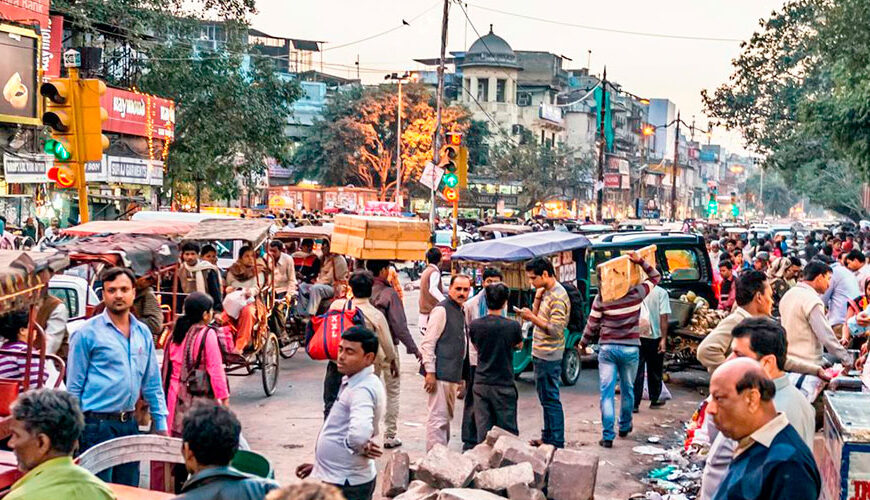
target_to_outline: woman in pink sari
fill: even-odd
[[[183,416],[195,398],[210,398],[223,405],[228,405],[229,390],[222,356],[220,334],[217,329],[209,325],[212,317],[213,300],[208,295],[195,291],[187,297],[184,303],[184,315],[178,317],[164,355],[164,384],[167,397],[168,427],[172,436],[180,437],[181,433]],[[194,380],[198,374],[200,379],[199,385]]]

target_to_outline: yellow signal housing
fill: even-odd
[[[49,127],[53,139],[63,146],[63,150],[59,149],[54,153],[55,163],[72,163],[78,160],[76,145],[76,137],[77,131],[74,108],[73,86],[69,78],[56,78],[42,84],[40,88],[40,93],[46,100],[42,117],[43,124]]]
[[[82,157],[83,162],[97,162],[102,160],[103,153],[109,146],[109,140],[102,132],[102,124],[108,117],[108,111],[101,106],[100,99],[106,91],[106,84],[100,79],[85,79],[81,81],[79,101],[81,105],[82,131],[85,146]]]

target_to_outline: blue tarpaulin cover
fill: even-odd
[[[543,231],[523,234],[502,238],[472,243],[461,246],[452,256],[452,260],[490,262],[495,261],[508,262],[529,260],[536,257],[549,255],[559,252],[589,247],[590,243],[586,237],[578,234],[559,231]]]

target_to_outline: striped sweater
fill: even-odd
[[[583,342],[588,345],[598,336],[598,344],[640,345],[639,319],[642,301],[661,280],[661,275],[655,268],[644,262],[640,264],[648,276],[647,280],[629,290],[628,294],[620,299],[606,303],[602,301],[600,293],[594,299],[583,336]]]

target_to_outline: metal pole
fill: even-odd
[[[74,164],[76,179],[76,185],[78,197],[80,218],[80,223],[85,223],[89,222],[88,197],[87,185],[85,176],[86,172],[85,163],[82,159],[82,155],[84,155],[86,146],[84,140],[83,131],[79,130],[75,135],[75,144],[72,145],[75,151],[76,160]],[[70,96],[75,117],[73,117],[74,122],[79,126],[84,123],[82,105],[80,98],[81,94],[80,84],[81,84],[79,69],[71,66],[68,71],[71,82]]]
[[[196,181],[196,212],[200,214],[201,208],[201,187],[200,185],[202,181],[201,180],[197,178]]]
[[[401,189],[402,185],[402,160],[401,153],[402,131],[402,124],[401,120],[402,114],[402,78],[399,78],[398,83],[397,128],[397,148],[396,167],[397,171],[396,192],[396,203],[400,211],[403,209],[403,201]]]
[[[679,153],[679,142],[681,118],[680,117],[680,112],[678,111],[676,122],[673,165],[672,176],[671,205],[671,220],[676,222],[676,216],[677,212],[676,208],[676,193]]]
[[[444,0],[442,20],[441,34],[440,57],[438,69],[438,79],[436,97],[436,120],[433,143],[433,163],[437,166],[440,162],[441,130],[443,95],[445,58],[447,39],[448,17],[450,0]],[[433,182],[430,194],[430,228],[433,232],[434,238],[435,198],[435,187]]]
[[[763,198],[764,180],[764,169],[765,168],[761,167],[760,180],[760,187],[759,200],[761,209],[760,210],[761,214],[764,215],[764,202]],[[745,190],[744,188],[744,200],[745,198]],[[744,208],[745,211],[745,205]]]
[[[598,105],[600,110],[599,137],[599,151],[597,183],[599,188],[596,200],[596,221],[600,224],[603,220],[603,206],[604,184],[604,165],[605,159],[606,139],[604,131],[605,123],[607,92],[606,65],[603,70],[601,101]]]

